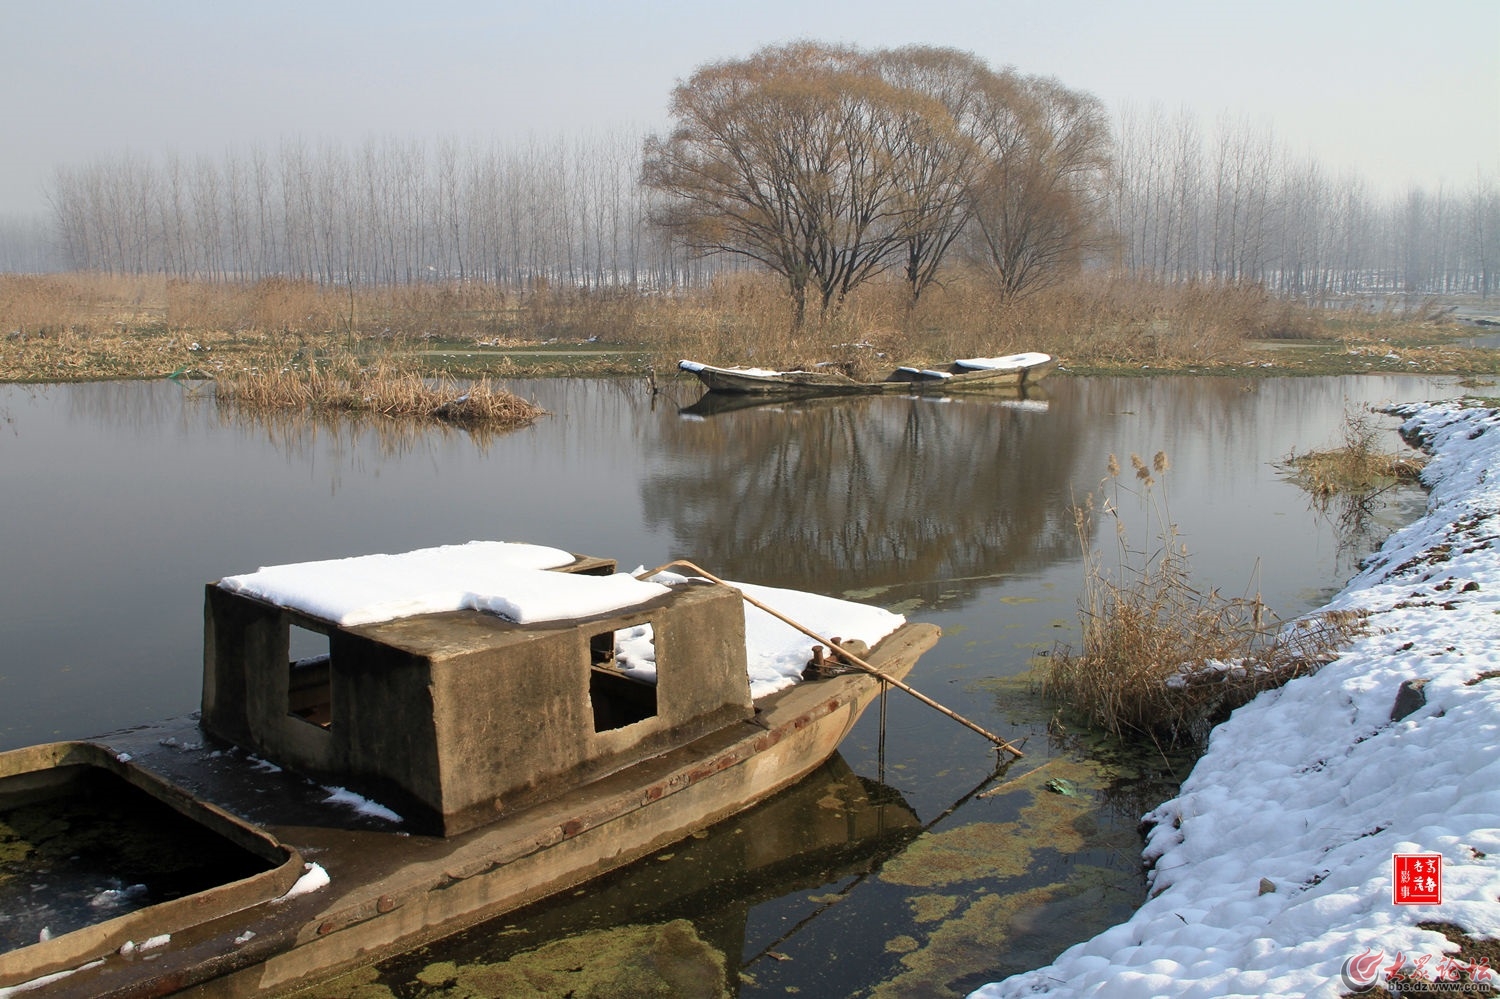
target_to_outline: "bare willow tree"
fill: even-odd
[[[1095,242],[1110,139],[1106,115],[1096,99],[1047,80],[994,72],[974,56],[949,49],[915,47],[875,52],[803,42],[761,50],[749,59],[708,64],[675,89],[671,108],[677,127],[668,137],[647,139],[643,177],[647,186],[666,197],[655,221],[699,253],[730,253],[756,260],[784,278],[793,303],[794,326],[804,321],[809,287],[817,292],[825,314],[858,285],[886,267],[899,266],[914,303],[935,279],[950,248],[966,229],[1007,296],[1074,266]]]
[[[1053,79],[1018,76],[1008,71],[986,77],[970,129],[982,149],[984,169],[972,188],[971,251],[989,269],[1004,296],[1011,297],[1078,270],[1088,252],[1104,245],[1104,179],[1109,169],[1110,131],[1103,106],[1091,95],[1067,89]]]
[[[669,136],[647,138],[643,167],[643,183],[665,197],[654,219],[684,244],[700,252],[732,253],[757,261],[783,277],[793,304],[793,325],[804,323],[810,287],[824,312],[884,266],[897,244],[907,209],[888,139],[935,106],[930,99],[880,80],[868,56],[854,49],[803,42],[761,50],[748,59],[707,64],[674,90],[671,111],[678,125]]]
[[[983,166],[981,148],[971,132],[982,104],[979,97],[992,73],[979,58],[952,49],[910,46],[877,55],[877,66],[882,78],[899,87],[927,96],[941,109],[925,108],[927,114],[906,116],[894,123],[886,142],[901,180],[900,191],[905,201],[898,259],[914,306],[927,286],[935,281],[947,253],[969,223],[973,210],[972,190]]]

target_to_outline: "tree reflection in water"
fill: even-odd
[[[813,793],[784,824],[785,836],[735,834],[690,840],[631,874],[645,880],[590,886],[575,902],[573,924],[536,913],[492,928],[483,945],[443,941],[402,967],[406,989],[425,969],[502,961],[513,937],[525,949],[622,924],[668,925],[691,909],[692,936],[665,934],[695,954],[722,953],[730,993],[877,994],[953,994],[1044,961],[1138,902],[1139,812],[1157,793],[1160,761],[1120,760],[1090,742],[1046,738],[1051,709],[1035,700],[1023,675],[1034,652],[1065,638],[1083,576],[1069,507],[1098,485],[1110,454],[1167,452],[1173,461],[1171,512],[1191,550],[1196,582],[1235,591],[1259,564],[1265,602],[1284,619],[1315,607],[1352,571],[1335,531],[1272,466],[1290,452],[1326,441],[1351,404],[1443,397],[1444,387],[1427,378],[1053,378],[1047,407],[1019,408],[1006,399],[880,397],[767,404],[711,414],[682,413],[700,395],[696,384],[669,382],[657,396],[639,379],[532,381],[510,387],[553,413],[532,427],[484,441],[435,429],[382,441],[377,430],[287,425],[252,427],[221,423],[210,399],[165,382],[0,388],[0,490],[7,508],[0,534],[0,590],[0,743],[7,747],[94,734],[193,710],[200,682],[203,582],[263,565],[486,538],[531,541],[653,565],[684,556],[725,577],[865,598],[942,625],[947,635],[920,663],[910,682],[1005,738],[1030,738],[1024,767],[1048,766],[996,797],[974,797],[946,818],[943,811],[985,779],[996,760],[972,735],[904,697],[889,698],[889,740],[875,741],[873,708],[840,749],[874,802],[871,773],[900,794],[868,851],[816,846],[830,827],[868,813],[837,790]],[[742,866],[702,878],[709,852],[741,850]],[[794,850],[784,869],[750,854],[771,847]],[[738,963],[769,948],[791,960],[762,955],[738,982]],[[1048,778],[1065,778],[1078,795],[1051,794]],[[390,976],[347,993],[376,996]],[[932,864],[952,873],[933,886]],[[1360,534],[1355,550],[1381,540]]]
[[[1066,506],[1040,500],[1066,490],[1077,434],[1067,414],[1004,405],[1001,400],[882,396],[794,401],[665,422],[660,431],[673,461],[649,467],[642,484],[650,523],[671,529],[681,550],[697,552],[702,563],[739,577],[830,592],[903,583],[971,578],[1036,568],[1077,546]]]

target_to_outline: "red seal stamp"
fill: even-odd
[[[1395,905],[1436,905],[1442,902],[1442,854],[1394,854],[1392,900]]]

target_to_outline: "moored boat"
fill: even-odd
[[[1000,388],[1020,388],[1035,384],[1056,367],[1056,359],[1042,352],[1029,352],[998,357],[958,359],[942,369],[922,369],[911,367],[898,368],[891,378],[908,384],[915,390],[964,391]]]
[[[143,903],[119,918],[31,931],[35,940],[0,954],[0,989],[28,985],[40,996],[164,995],[191,987],[199,995],[277,995],[421,944],[551,895],[642,857],[766,798],[824,763],[888,679],[899,681],[937,638],[938,630],[865,605],[746,587],[747,592],[838,633],[868,669],[827,668],[801,676],[814,642],[778,633],[775,619],[756,617],[740,589],[689,577],[616,573],[614,563],[545,548],[488,544],[273,568],[217,581],[206,588],[203,710],[200,716],[129,730],[86,743],[0,754],[0,813],[16,794],[31,800],[63,770],[98,769],[219,834],[251,858],[222,884],[201,885],[169,901],[142,883]],[[292,659],[294,631],[326,638],[327,654]]]
[[[742,367],[720,367],[689,360],[681,360],[678,368],[695,375],[709,390],[728,393],[786,395],[806,395],[870,394],[899,389],[895,384],[860,381],[834,369],[785,371]]]
[[[689,360],[679,361],[679,369],[695,375],[711,392],[790,396],[817,395],[870,394],[894,392],[961,391],[1023,388],[1035,384],[1057,366],[1056,358],[1042,352],[1027,352],[999,357],[959,359],[939,368],[898,367],[881,381],[860,381],[834,369],[782,371],[758,368],[720,367]]]

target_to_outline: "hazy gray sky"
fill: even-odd
[[[857,0],[760,0],[738,3],[470,0],[253,0],[0,0],[0,213],[42,209],[54,168],[121,154],[221,157],[227,150],[274,146],[285,135],[350,144],[369,136],[485,138],[663,128],[670,89],[704,62],[743,56],[768,43],[807,37],[874,48],[916,43],[949,46],[1096,94],[1111,107],[1193,111],[1207,129],[1223,114],[1271,129],[1284,150],[1313,156],[1332,172],[1356,170],[1381,191],[1446,183],[1467,189],[1479,171],[1500,176],[1500,0]]]

